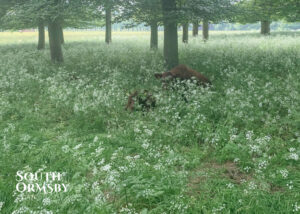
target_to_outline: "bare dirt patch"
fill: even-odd
[[[231,180],[231,182],[239,185],[240,184],[246,181],[251,180],[251,176],[244,173],[240,171],[238,166],[233,162],[220,163],[214,162],[208,162],[195,169],[191,174],[188,185],[188,194],[191,195],[195,195],[209,191],[210,190],[206,188],[210,186],[207,182],[211,181],[211,179],[221,179],[223,178]]]

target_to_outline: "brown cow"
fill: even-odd
[[[156,105],[156,100],[153,96],[148,90],[145,90],[141,93],[135,90],[128,98],[128,102],[125,108],[127,110],[133,111],[134,110],[138,110],[137,106],[138,107],[140,107],[142,111],[146,111],[145,110],[149,111],[151,109],[149,108],[154,108]]]
[[[170,71],[162,73],[156,73],[155,76],[158,79],[164,79],[165,83],[167,79],[168,80],[172,80],[176,79],[185,80],[192,79],[194,76],[198,82],[198,84],[204,86],[211,85],[211,81],[206,77],[200,73],[187,67],[187,66],[182,64],[180,65],[179,65],[170,70]]]

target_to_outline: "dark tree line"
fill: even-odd
[[[50,52],[51,60],[54,62],[63,63],[63,58],[62,45],[64,41],[63,29],[67,27],[78,28],[83,28],[97,26],[105,26],[105,42],[109,45],[112,41],[112,24],[118,22],[129,21],[128,28],[142,23],[150,27],[151,31],[150,42],[150,48],[154,50],[158,48],[158,26],[164,26],[164,56],[168,69],[179,64],[178,53],[178,27],[182,26],[182,43],[188,43],[189,37],[189,27],[193,26],[192,35],[198,37],[198,30],[200,25],[202,25],[202,34],[203,40],[209,40],[209,24],[222,21],[246,23],[261,22],[261,34],[266,35],[270,34],[270,26],[273,21],[285,19],[287,21],[294,22],[300,20],[300,0],[294,0],[198,0],[87,0],[0,0],[0,29],[12,29],[37,28],[39,33],[37,50],[43,50],[45,47],[45,27],[48,28]]]

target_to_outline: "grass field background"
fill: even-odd
[[[162,90],[161,82],[154,78],[154,73],[165,71],[162,53],[162,33],[160,37],[158,51],[150,51],[149,32],[113,32],[113,44],[105,45],[103,32],[66,32],[63,47],[65,62],[61,65],[51,64],[48,46],[44,51],[36,51],[37,32],[12,33],[7,31],[0,34],[0,213],[7,213],[157,213],[300,213],[300,207],[300,36],[299,32],[276,32],[269,36],[261,36],[256,32],[212,32],[209,42],[203,42],[201,37],[191,38],[188,46],[179,42],[180,62],[206,75],[213,83],[212,88],[200,88],[190,83],[185,87],[178,85],[178,91]],[[71,186],[67,193],[48,194],[38,193],[17,193],[16,188],[16,171],[31,172],[65,172],[64,182]],[[148,89],[157,98],[157,107],[149,112],[128,112],[124,110],[130,91]],[[183,93],[188,102],[181,98]]]

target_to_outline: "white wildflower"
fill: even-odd
[[[250,153],[261,153],[260,149],[258,145],[249,145],[250,147]]]
[[[31,139],[31,136],[27,134],[25,134],[21,136],[20,140],[26,143],[27,142]]]
[[[47,206],[51,204],[51,202],[50,198],[45,198],[44,200],[43,198],[42,204],[43,202],[43,206]]]
[[[257,188],[257,185],[252,181],[251,181],[248,186],[250,190],[253,190]]]
[[[293,190],[294,185],[293,187],[293,181],[291,181],[285,185],[291,190],[292,188]]]
[[[102,192],[96,196],[95,199],[94,199],[97,204],[103,204],[107,201],[106,200],[105,196]]]
[[[72,149],[77,150],[82,147],[82,144],[79,144],[77,145]]]
[[[142,193],[145,198],[146,198],[153,195],[154,194],[154,190],[150,189],[147,189],[142,192]]]
[[[239,158],[235,158],[234,161],[234,163],[237,163],[241,160]]]
[[[96,152],[96,156],[97,156],[101,155],[104,149],[105,148],[103,148],[99,146],[95,151]]]
[[[215,213],[220,212],[224,209],[225,209],[225,204],[223,204],[218,208],[213,208],[212,213],[215,214]]]
[[[23,207],[25,206],[21,207],[18,209],[13,211],[12,214],[19,214],[28,213],[30,211],[28,207]]]
[[[146,149],[149,147],[149,143],[143,143],[142,146],[145,150]]]
[[[300,205],[298,205],[297,201],[294,205],[294,207],[293,212],[297,212],[300,211]]]
[[[147,135],[151,136],[153,132],[151,130],[147,129],[144,130]]]
[[[253,135],[253,131],[248,131],[246,134],[246,138],[247,140],[251,140]]]
[[[233,141],[239,136],[235,135],[231,135],[230,137],[230,141]]]
[[[140,155],[136,155],[133,157],[135,160],[140,158]]]
[[[62,150],[64,153],[68,153],[70,150],[69,146],[68,145],[64,145],[63,147],[62,145]]]
[[[102,167],[101,168],[102,171],[109,171],[111,169],[111,165],[108,164]]]
[[[97,189],[99,187],[99,183],[100,182],[96,181],[92,184],[92,189]]]
[[[231,189],[232,187],[233,189],[234,185],[235,184],[230,183],[226,184],[227,188]]]
[[[124,166],[122,166],[118,167],[119,171],[122,172],[127,172],[128,171],[128,167]]]
[[[138,128],[134,128],[134,132],[136,133],[140,133],[142,131]]]
[[[260,169],[266,169],[266,168],[268,165],[268,161],[264,161],[266,160],[259,162],[258,167]]]
[[[289,152],[295,152],[297,150],[294,148],[289,148]]]
[[[97,163],[98,166],[103,165],[105,161],[103,158],[102,160]]]
[[[79,105],[76,103],[73,108],[73,109],[75,113],[79,111]]]
[[[98,140],[99,139],[98,136],[95,136],[93,140],[93,141],[95,144]]]
[[[250,171],[251,167],[247,166],[243,168],[245,169],[244,170],[248,173]]]
[[[0,202],[0,212],[4,204],[4,202]]]
[[[281,174],[283,178],[287,178],[288,176],[288,170],[284,169],[285,170],[280,170],[280,174]]]
[[[290,160],[295,160],[295,161],[299,160],[299,155],[295,153],[290,153],[287,159]]]

